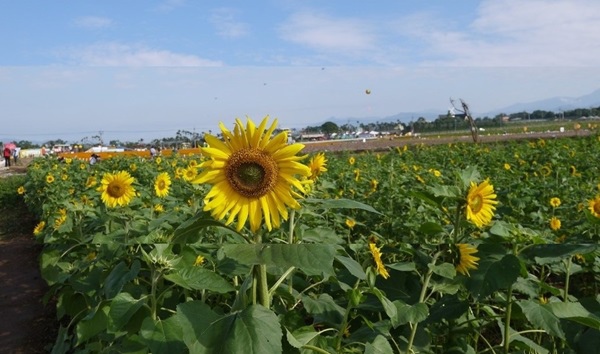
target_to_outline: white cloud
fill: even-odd
[[[232,38],[237,38],[245,36],[248,32],[247,25],[238,19],[238,13],[235,9],[227,8],[220,8],[213,11],[209,20],[215,27],[218,35],[223,37]]]
[[[597,66],[600,49],[600,2],[584,0],[487,0],[482,2],[478,9],[477,16],[471,23],[466,23],[460,29],[428,28],[422,27],[412,33],[428,45],[426,64],[468,66]]]
[[[283,39],[312,48],[319,51],[344,53],[353,54],[371,49],[374,45],[375,37],[372,29],[370,25],[367,21],[356,19],[339,19],[313,13],[304,12],[295,14],[285,21],[280,27],[280,35]]]
[[[107,28],[113,25],[113,21],[109,18],[94,16],[85,16],[77,18],[73,21],[74,25],[81,28],[90,29],[98,29]]]
[[[175,53],[170,51],[150,48],[139,45],[129,45],[111,42],[112,43],[102,43],[89,46],[82,49],[72,50],[67,53],[69,59],[79,65],[86,66],[98,66],[117,67],[121,66],[134,67],[197,67],[222,66],[222,62],[205,59],[192,55]]]

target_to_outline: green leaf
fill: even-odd
[[[313,326],[305,326],[297,329],[292,333],[286,328],[286,338],[289,344],[295,348],[299,349],[303,346],[307,344],[321,333],[316,331]]]
[[[416,270],[416,266],[414,262],[403,262],[399,263],[394,263],[386,265],[388,268],[396,270],[402,272],[412,272]]]
[[[209,214],[201,212],[183,223],[175,229],[173,241],[175,243],[181,243],[192,242],[196,240],[202,229],[212,226],[224,228],[233,233],[240,235],[236,230],[227,226],[221,222],[212,218]]]
[[[353,259],[348,257],[337,255],[339,256],[335,256],[335,259],[341,263],[350,273],[351,274],[357,278],[362,280],[366,279],[366,274],[363,269],[361,265]]]
[[[143,321],[140,333],[142,340],[148,347],[153,354],[168,354],[185,353],[185,346],[182,339],[183,336],[181,327],[175,316],[173,316],[164,320],[154,320],[150,317],[148,317]]]
[[[578,254],[587,254],[596,251],[600,246],[595,244],[593,245],[569,244],[546,244],[544,245],[535,245],[525,251],[524,254],[530,258],[535,259],[538,264],[542,265],[557,262],[568,257]]]
[[[538,328],[542,329],[549,333],[550,335],[565,339],[565,335],[560,324],[560,320],[551,310],[549,306],[541,304],[538,302],[531,300],[527,300],[525,301],[519,301],[518,303],[529,322]]]
[[[448,279],[454,279],[456,275],[456,270],[455,266],[449,263],[443,263],[435,265],[430,264],[428,265],[434,274],[436,274]]]
[[[395,327],[405,324],[410,323],[415,324],[424,321],[427,317],[429,313],[429,309],[425,303],[418,303],[414,305],[409,305],[398,300],[393,302],[397,309],[398,316],[397,317],[397,323],[394,323]]]
[[[322,199],[308,198],[303,200],[303,203],[307,204],[312,207],[316,209],[358,209],[380,214],[379,212],[372,207],[368,205],[354,200],[346,199]]]
[[[329,294],[322,294],[316,299],[306,295],[302,295],[302,302],[306,311],[314,317],[314,323],[327,323],[338,327],[341,323],[345,312],[345,309],[338,305]]]
[[[429,188],[430,192],[435,196],[437,197],[458,198],[462,197],[462,192],[459,188],[455,186],[437,185]]]
[[[378,335],[372,343],[365,343],[365,349],[364,354],[393,354],[394,352],[388,340],[382,335]]]
[[[76,327],[77,341],[77,347],[83,343],[89,339],[104,331],[106,331],[108,323],[108,318],[109,306],[105,305],[96,311],[91,318],[87,318],[82,320],[78,322]]]
[[[109,330],[116,332],[126,325],[138,310],[145,304],[145,298],[137,299],[133,298],[129,293],[120,293],[113,298],[110,305],[108,326]]]
[[[221,246],[225,255],[243,264],[249,265],[258,264],[264,264],[270,267],[274,267],[284,270],[293,266],[308,275],[328,275],[333,274],[333,261],[337,247],[333,245],[311,244],[283,245],[284,244],[259,244],[255,245],[247,244],[230,244]]]
[[[433,235],[437,234],[442,233],[445,231],[443,227],[438,223],[434,222],[424,222],[419,228],[419,232],[429,235]]]
[[[550,308],[550,309],[558,318],[563,319],[569,320],[595,329],[600,330],[600,317],[597,316],[590,312],[585,308],[578,302],[553,302],[546,305]]]
[[[520,271],[520,263],[517,257],[509,253],[499,260],[490,258],[481,261],[478,268],[471,273],[471,277],[467,280],[466,284],[467,288],[476,299],[481,299],[493,293],[494,291],[507,288],[511,284],[515,282],[519,275]]]
[[[477,183],[481,178],[480,174],[478,171],[476,166],[470,166],[461,171],[460,174],[460,178],[463,184],[464,189],[465,188],[469,188],[470,187],[470,183],[473,182]]]
[[[370,291],[378,298],[382,305],[386,314],[392,321],[392,323],[397,322],[398,316],[398,312],[396,307],[394,303],[387,298],[379,289],[375,288]]]
[[[514,226],[506,222],[500,220],[496,220],[490,228],[489,231],[491,234],[502,237],[503,238],[507,238],[511,236],[511,231],[514,230]]]
[[[542,347],[530,339],[521,335],[516,331],[509,326],[509,332],[508,339],[509,343],[517,342],[512,346],[521,348],[525,347],[527,350],[524,352],[532,352],[538,354],[548,354],[549,352],[548,350]],[[504,339],[504,334],[505,330],[504,325],[501,320],[497,320],[498,325],[502,336]]]
[[[129,269],[125,262],[121,262],[116,265],[108,276],[105,282],[104,289],[104,293],[107,299],[111,299],[118,294],[126,283],[136,278],[141,268],[139,260],[135,260]]]
[[[165,275],[164,278],[188,290],[201,290],[205,289],[219,293],[225,293],[235,291],[235,288],[226,280],[211,270],[200,267],[188,267],[186,268],[180,269],[175,273]]]
[[[244,353],[253,354],[282,353],[282,338],[283,334],[277,316],[271,311],[259,305],[252,305],[241,311],[237,311],[223,316],[217,315],[206,305],[197,301],[179,304],[177,317],[183,330],[184,341],[188,348],[190,353],[207,354],[215,354]]]

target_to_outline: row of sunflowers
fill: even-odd
[[[60,327],[53,352],[194,353],[457,353],[587,353],[597,351],[600,326],[599,269],[600,205],[598,172],[599,142],[597,137],[527,141],[491,145],[455,144],[440,146],[415,145],[379,152],[302,155],[302,144],[288,144],[285,134],[272,135],[278,124],[266,118],[259,123],[236,121],[232,131],[221,125],[222,140],[209,136],[201,156],[113,157],[92,166],[79,159],[38,159],[29,167],[27,182],[17,190],[40,220],[32,234],[45,245],[40,259],[41,273],[50,286],[46,299],[56,304]]]

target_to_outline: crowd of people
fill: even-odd
[[[4,144],[3,150],[4,164],[5,167],[10,167],[11,165],[11,161],[12,159],[15,166],[18,162],[18,160],[20,153],[20,147],[16,146],[13,143],[12,145],[8,144]]]

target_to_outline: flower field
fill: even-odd
[[[277,125],[265,119],[259,123],[236,121],[233,131],[222,125],[223,141],[209,136],[202,155],[176,155],[155,157],[113,156],[91,166],[81,159],[36,159],[29,168],[26,181],[18,190],[40,221],[32,233],[45,246],[40,259],[41,273],[51,288],[45,300],[55,299],[61,326],[52,352],[187,353],[597,353],[600,346],[600,173],[600,138],[596,136],[479,144],[467,143],[405,146],[377,152],[302,153],[302,144],[286,145],[286,133],[270,136]]]

